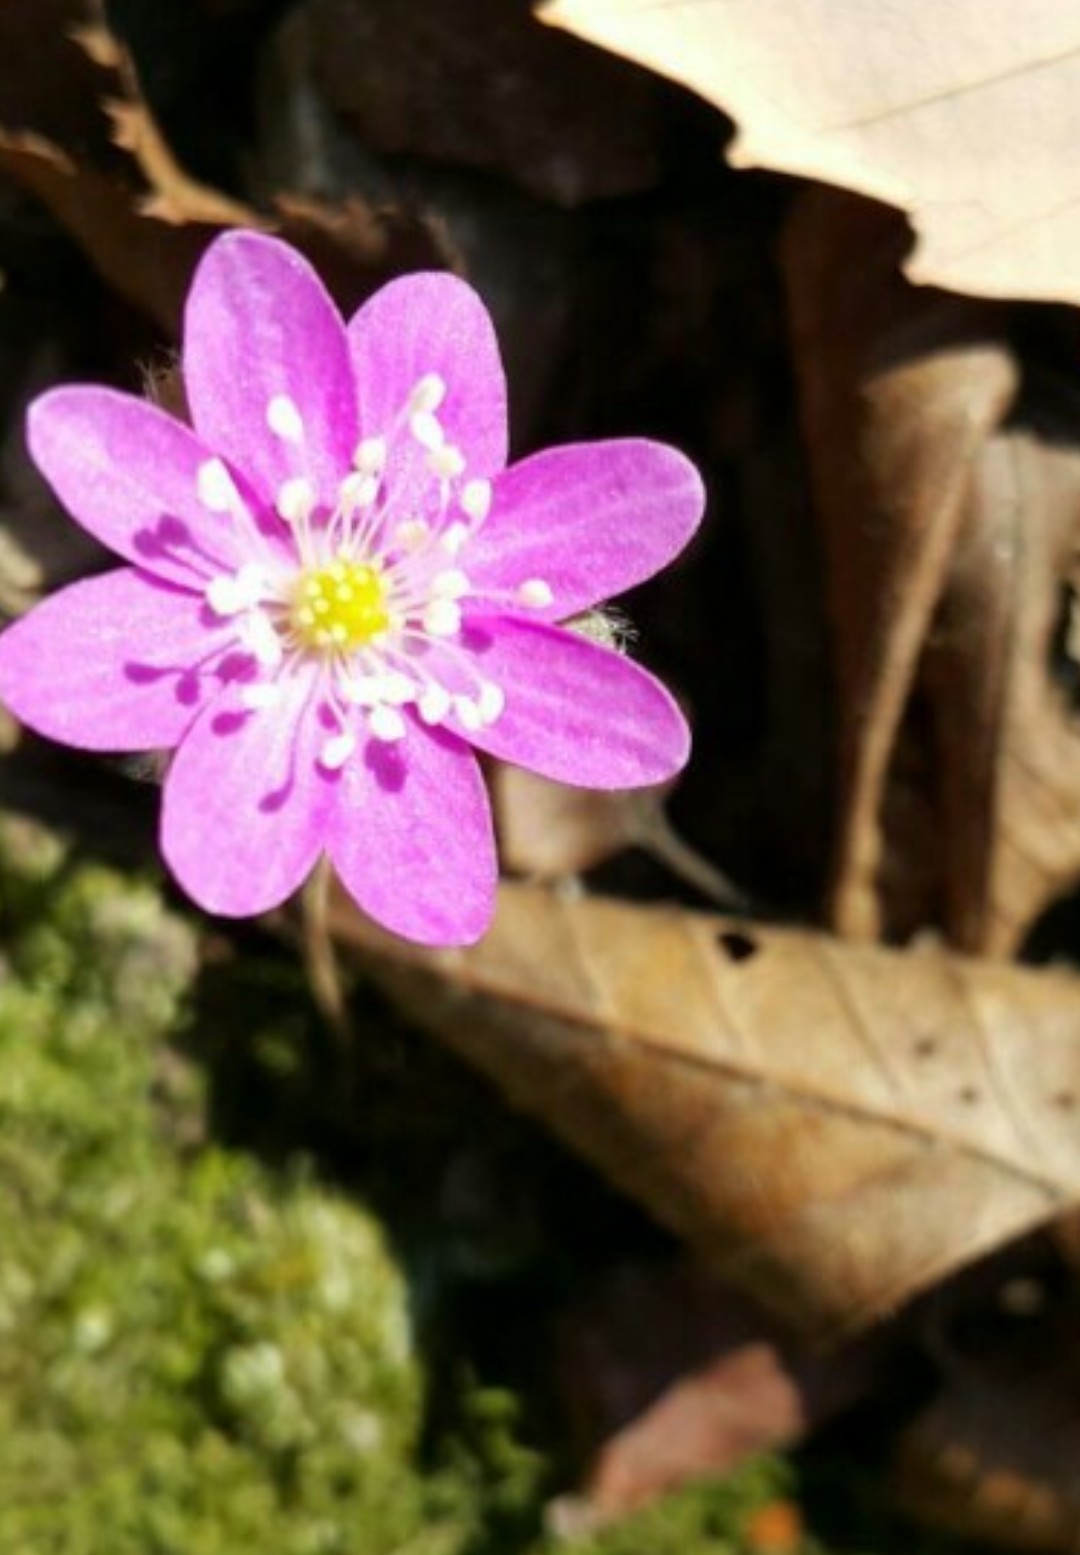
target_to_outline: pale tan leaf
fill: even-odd
[[[858,1328],[964,1263],[1054,1216],[1080,1198],[1080,979],[946,956],[847,946],[819,935],[741,926],[719,918],[506,884],[493,930],[469,951],[425,953],[377,931],[343,899],[330,912],[339,941],[369,954],[372,972],[420,1019],[707,1255],[718,1269],[798,1325],[816,1333]]]
[[[912,279],[980,295],[1080,301],[1080,159],[1080,12],[1071,0],[1036,0],[1019,7],[1011,0],[872,0],[845,6],[822,0],[558,0],[542,9],[540,17],[681,82],[734,117],[740,132],[728,155],[738,165],[777,169],[858,191],[909,212],[919,240],[907,268]]]

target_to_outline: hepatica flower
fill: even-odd
[[[474,291],[448,274],[416,274],[387,284],[345,325],[309,265],[280,240],[234,231],[207,249],[186,304],[183,367],[192,427],[144,401],[100,387],[53,389],[30,407],[28,440],[34,459],[74,518],[129,565],[61,590],[0,636],[0,698],[33,729],[79,748],[116,751],[174,750],[164,782],[160,844],[169,867],[195,901],[219,915],[251,915],[283,902],[325,853],[358,905],[395,932],[427,944],[467,944],[482,935],[492,916],[496,863],[489,806],[476,750],[574,785],[613,789],[657,783],[682,767],[690,746],[685,722],[665,689],[626,658],[558,624],[651,575],[683,547],[700,519],[703,492],[696,471],[677,451],[647,440],[622,440],[557,447],[506,467],[506,386],[491,321]]]

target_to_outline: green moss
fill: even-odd
[[[420,1535],[426,1518],[421,1483],[409,1465],[420,1422],[421,1386],[403,1281],[371,1216],[295,1171],[273,1174],[241,1154],[190,1142],[201,1111],[197,1080],[160,1041],[178,1023],[195,966],[190,931],[162,908],[154,892],[97,867],[69,870],[54,845],[23,830],[8,836],[3,875],[7,970],[0,987],[0,1547],[14,1555],[236,1555],[272,1547],[276,1555],[346,1555],[391,1549]]]

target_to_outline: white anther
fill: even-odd
[[[384,705],[379,705],[372,710],[369,716],[369,728],[374,737],[385,742],[395,742],[402,739],[406,735],[407,726],[403,717],[397,709]]]
[[[242,687],[240,694],[241,705],[248,711],[259,711],[272,707],[280,700],[281,687],[276,682],[260,682]]]
[[[486,725],[494,723],[500,716],[505,706],[505,697],[500,687],[490,682],[485,682],[481,687],[476,699],[476,703],[482,723]]]
[[[454,445],[447,444],[431,450],[428,457],[428,465],[432,473],[444,479],[451,479],[460,475],[465,468],[465,460],[460,450]]]
[[[357,470],[364,474],[378,475],[384,470],[387,454],[387,447],[385,439],[378,436],[362,439],[354,451],[353,462]]]
[[[244,618],[240,625],[238,634],[242,643],[260,664],[268,668],[279,666],[283,656],[281,641],[270,619],[264,612],[252,610]]]
[[[477,732],[483,727],[483,720],[480,708],[475,700],[465,695],[458,695],[453,698],[453,709],[459,721],[468,732]]]
[[[204,461],[198,468],[196,482],[199,500],[212,512],[225,513],[234,510],[240,503],[239,495],[232,478],[222,460],[216,457]]]
[[[424,375],[416,384],[409,397],[409,407],[414,412],[433,412],[437,410],[446,395],[446,383],[440,375],[434,372]]]
[[[458,521],[451,523],[441,535],[439,541],[440,546],[452,556],[456,556],[461,550],[471,535],[468,526]]]
[[[351,733],[343,732],[328,739],[323,746],[319,757],[320,765],[331,771],[340,770],[356,750],[356,739]]]
[[[550,585],[542,579],[535,578],[523,582],[517,590],[517,597],[521,604],[531,608],[544,608],[552,603],[554,596]]]
[[[255,563],[245,563],[236,574],[219,576],[211,581],[206,590],[207,602],[216,613],[223,616],[231,616],[249,609],[260,601],[265,580],[262,567]]]
[[[402,706],[412,702],[416,695],[416,687],[412,679],[403,672],[390,670],[378,680],[382,699],[391,705]]]
[[[436,598],[430,601],[423,612],[422,623],[424,631],[433,637],[449,637],[458,634],[461,624],[461,610],[454,600]]]
[[[374,476],[355,471],[341,481],[339,489],[339,495],[342,506],[347,509],[361,509],[373,506],[379,493],[379,480]]]
[[[352,705],[364,707],[374,707],[381,699],[381,679],[373,676],[366,677],[341,677],[337,683],[338,690],[345,701]]]
[[[309,519],[316,504],[317,496],[314,486],[308,477],[298,476],[286,480],[278,489],[276,501],[276,509],[280,517],[291,526]]]
[[[490,509],[492,498],[492,486],[490,481],[483,479],[472,479],[463,486],[459,499],[462,508],[470,518],[477,522],[483,521]]]
[[[440,450],[444,443],[444,432],[440,422],[433,412],[425,410],[419,410],[410,415],[409,426],[413,438],[424,447],[432,451]]]
[[[471,586],[469,578],[461,569],[455,568],[445,570],[435,575],[430,584],[431,595],[436,598],[460,599],[469,593]]]
[[[267,425],[272,432],[284,441],[296,444],[302,443],[304,436],[304,426],[298,407],[291,397],[285,394],[276,394],[268,402],[266,413]]]
[[[423,722],[432,726],[440,724],[450,711],[452,703],[449,693],[442,687],[436,684],[431,684],[424,690],[417,703],[418,711]]]
[[[430,536],[430,526],[422,519],[409,519],[396,525],[393,536],[395,543],[407,552],[414,553],[425,545]]]

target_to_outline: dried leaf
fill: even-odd
[[[828,0],[685,0],[675,7],[646,0],[556,0],[542,9],[541,18],[681,82],[735,118],[740,132],[728,155],[734,163],[793,173],[862,193],[909,212],[920,240],[906,267],[913,280],[986,296],[1012,296],[1080,302],[1080,171],[1074,151],[1080,129],[1080,18],[1071,0],[1048,0],[1020,10],[1009,0],[908,0],[900,10],[889,0],[839,8]]]
[[[583,1491],[592,1525],[633,1511],[695,1478],[726,1475],[747,1457],[791,1443],[858,1398],[871,1381],[877,1355],[862,1341],[837,1353],[802,1353],[757,1310],[695,1265],[681,1264],[674,1267],[625,1266],[565,1315],[561,1325],[560,1370],[577,1437],[591,1460]]]
[[[1077,407],[1066,403],[1048,420],[1046,390],[1037,406],[1019,392],[1019,372],[1000,308],[910,287],[897,269],[906,237],[896,216],[854,197],[816,190],[801,201],[785,238],[784,255],[804,432],[825,552],[838,685],[839,813],[830,919],[842,933],[862,938],[907,934],[928,921],[940,924],[961,949],[998,954],[1011,951],[1049,901],[1080,878],[1080,733],[1051,674],[1062,592],[1071,567],[1080,515],[1080,452],[1069,430]],[[853,274],[849,255],[857,249],[863,261]]]
[[[481,945],[464,952],[425,953],[378,932],[343,899],[330,909],[338,940],[368,955],[371,971],[421,1020],[703,1252],[721,1274],[815,1335],[856,1329],[970,1260],[1060,1213],[1080,1196],[1080,980],[947,956],[849,946],[809,933],[751,928],[711,916],[575,897],[514,884],[504,886],[495,926]]]
[[[1074,1299],[1007,1336],[978,1332],[966,1352],[946,1355],[946,1380],[939,1398],[906,1434],[899,1451],[896,1491],[902,1508],[911,1515],[969,1538],[1024,1550],[1068,1553],[1075,1552],[1080,1535],[1080,1356],[1076,1341],[1078,1313]]]

